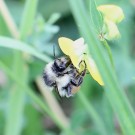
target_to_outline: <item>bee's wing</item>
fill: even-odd
[[[73,95],[79,91],[80,90],[80,86],[78,87],[73,86],[72,90],[71,91],[71,92]]]

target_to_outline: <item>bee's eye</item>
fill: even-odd
[[[62,72],[67,68],[66,63],[65,63],[62,61],[58,59],[54,61],[54,65],[56,68],[58,72]]]

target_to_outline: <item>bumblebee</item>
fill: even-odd
[[[80,74],[77,68],[76,70],[76,67],[74,67],[69,57],[62,57],[57,59],[56,59],[52,62],[48,63],[44,69],[43,76],[44,81],[47,88],[52,91],[54,89],[56,89],[61,97],[69,97],[73,96],[76,92],[78,90],[79,90],[81,84],[82,84],[84,76],[85,76],[86,72],[86,67]]]

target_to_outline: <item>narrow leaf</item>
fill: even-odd
[[[46,62],[50,62],[51,60],[52,59],[44,55],[40,52],[34,48],[27,44],[18,40],[12,39],[13,38],[4,37],[0,36],[0,47],[3,47],[17,50],[25,52],[30,54],[40,59],[41,60],[45,61]]]
[[[89,9],[90,11],[90,16],[88,17],[92,20],[90,20],[90,24],[93,24],[94,28],[92,29],[95,29],[99,32],[101,32],[101,30],[103,26],[103,19],[102,15],[97,9],[96,1],[94,0],[90,0],[89,4],[90,3]]]
[[[24,10],[23,16],[20,27],[20,38],[22,39],[26,38],[28,34],[29,34],[31,29],[32,29],[34,17],[35,17],[37,7],[38,1],[39,0],[27,0],[26,3]]]

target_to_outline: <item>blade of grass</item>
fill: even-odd
[[[89,10],[90,8],[89,13],[90,11],[89,15],[90,13],[90,18],[91,24],[93,28],[94,31],[98,33],[97,34],[102,30],[103,24],[103,18],[100,12],[97,12],[97,5],[95,1],[96,0],[91,0],[89,3]]]
[[[112,67],[109,62],[106,61],[105,57],[105,53],[101,43],[100,42],[93,31],[89,22],[89,17],[87,13],[86,9],[82,0],[69,0],[73,14],[77,23],[79,27],[79,29],[82,35],[89,46],[89,49],[92,54],[93,58],[94,58],[97,65],[97,67],[98,67],[102,77],[105,84],[104,88],[107,96],[115,112],[118,116],[120,124],[122,128],[123,133],[126,135],[134,135],[135,133],[135,118],[133,110],[131,107],[127,98],[125,95],[124,91],[120,88],[117,78],[114,71],[113,71]]]
[[[102,41],[102,42],[106,49],[111,63],[113,68],[114,68],[114,65],[112,53],[110,48],[106,40]]]
[[[23,16],[21,21],[20,30],[20,39],[25,39],[28,35],[29,31],[30,32],[33,25],[33,22],[35,21],[33,21],[36,14],[37,4],[38,4],[38,0],[27,0],[25,6]]]
[[[0,0],[0,12],[4,19],[6,24],[7,25],[9,30],[12,36],[13,34],[13,37],[18,38],[19,34],[19,32],[18,32],[16,24],[15,24],[13,19],[10,14],[10,12],[9,12],[7,7],[4,1],[5,0]]]
[[[23,118],[23,113],[25,105],[25,94],[24,89],[20,87],[16,82],[12,87],[10,91],[8,92],[10,93],[9,100],[10,98],[9,103],[8,116],[6,121],[5,134],[6,135],[11,135],[11,131],[13,135],[20,135],[22,130]],[[17,67],[22,66],[19,64],[22,64],[22,61],[19,61],[17,64],[19,65],[14,65],[17,70],[12,72],[17,74],[13,76],[20,75],[18,76],[20,81],[22,82],[23,80],[27,80],[28,77],[27,76],[26,70],[22,72],[22,68],[20,73],[20,69],[17,69]]]
[[[5,132],[4,135],[11,135],[11,130],[12,132],[12,134],[15,135],[20,135],[22,127],[23,127],[23,121],[22,117],[20,117],[23,113],[24,108],[25,104],[24,97],[24,91],[18,91],[20,90],[13,88],[15,89],[10,91],[10,92],[8,112],[6,122]]]
[[[13,49],[28,53],[40,59],[41,60],[45,61],[46,62],[50,62],[51,61],[51,57],[50,59],[49,57],[44,55],[40,52],[39,52],[34,48],[27,44],[21,41],[14,39],[6,37],[4,37],[0,36],[0,47],[4,47]]]

